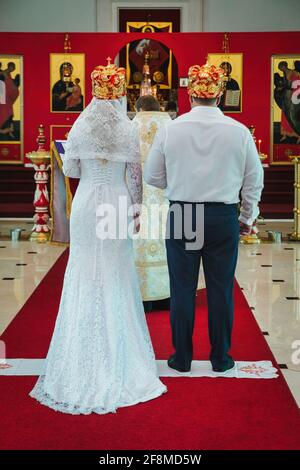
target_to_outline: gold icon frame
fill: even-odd
[[[24,56],[16,54],[0,54],[0,62],[3,64],[10,62],[18,62],[18,66],[16,66],[16,73],[20,74],[19,96],[16,101],[18,104],[17,114],[20,119],[20,139],[17,141],[0,141],[0,144],[13,145],[20,144],[20,160],[4,160],[0,159],[0,164],[9,164],[18,165],[24,163],[24,84]],[[15,103],[12,107],[15,108]]]
[[[49,92],[50,96],[50,113],[64,113],[68,114],[75,113],[79,114],[83,111],[70,111],[66,110],[62,111],[54,111],[52,108],[52,88],[55,82],[59,80],[59,63],[61,64],[64,62],[70,62],[73,66],[73,70],[77,70],[77,74],[73,73],[80,79],[80,84],[83,97],[83,110],[85,107],[85,53],[50,53],[49,57],[50,59],[50,88]]]

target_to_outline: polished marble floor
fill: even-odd
[[[64,250],[65,248],[60,246],[30,242],[28,240],[32,226],[32,222],[24,221],[13,222],[0,220],[0,335],[4,331],[53,265]],[[9,240],[10,229],[17,227],[22,229],[20,241],[13,242]]]
[[[283,236],[283,242],[279,244],[271,243],[262,243],[258,245],[240,245],[238,265],[236,276],[257,321],[278,363],[300,408],[300,243],[293,243],[286,241],[286,235],[292,232],[292,222],[276,222],[267,222],[259,226],[261,238],[266,239],[268,230],[280,231]],[[27,221],[21,221],[13,222],[0,220],[0,334],[3,332],[64,250],[64,247],[46,244],[31,243],[27,240],[32,223]],[[21,240],[17,242],[10,242],[9,237],[9,231],[16,226],[23,229]]]

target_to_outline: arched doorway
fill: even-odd
[[[178,106],[177,88],[178,90],[178,68],[177,61],[172,51],[164,44],[151,37],[147,37],[132,41],[125,45],[119,52],[116,58],[115,62],[126,69],[128,108],[129,113],[135,113],[135,102],[141,94],[152,94],[159,100],[162,111],[169,111],[176,115]]]

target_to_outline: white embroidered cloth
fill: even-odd
[[[136,266],[138,270],[142,296],[144,301],[154,301],[168,298],[170,296],[169,279],[165,246],[165,231],[166,221],[169,204],[164,195],[164,191],[144,183],[143,188],[143,203],[140,221],[141,227],[141,232],[134,241],[134,246]],[[139,129],[142,168],[145,163],[150,149],[157,131],[161,127],[172,121],[169,114],[165,112],[139,112],[133,120]],[[160,213],[157,211],[160,207]]]
[[[224,373],[217,373],[213,372],[209,361],[193,361],[191,372],[187,373],[179,373],[169,368],[165,360],[156,360],[158,371],[160,377],[188,377],[192,378],[197,377],[210,377],[215,378],[219,377],[232,378],[268,379],[277,378],[278,376],[277,369],[273,366],[271,361],[258,361],[254,362],[248,361],[237,361],[234,368]],[[45,367],[45,359],[7,359],[5,364],[0,364],[0,375],[11,376],[29,376],[42,375]]]

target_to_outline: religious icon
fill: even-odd
[[[23,163],[23,57],[19,55],[0,55],[0,163]]]
[[[51,112],[63,112],[67,113],[72,112],[80,112],[84,109],[85,69],[85,54],[67,53],[63,53],[61,54],[50,54],[50,75],[51,97]]]
[[[272,57],[271,86],[271,132],[270,159],[272,164],[279,165],[290,163],[289,155],[299,155],[300,149],[300,55],[275,55]]]
[[[138,73],[142,73],[146,54],[147,54],[149,58],[148,62],[151,79],[158,83],[159,83],[161,89],[170,89],[172,86],[172,51],[166,46],[157,40],[145,39],[133,41],[127,45],[126,64],[127,82],[128,88],[132,88],[134,84],[134,80]]]
[[[207,59],[210,64],[223,68],[225,76],[225,88],[219,106],[223,112],[234,113],[242,112],[242,89],[243,67],[243,53],[220,53],[218,54],[208,54]]]

